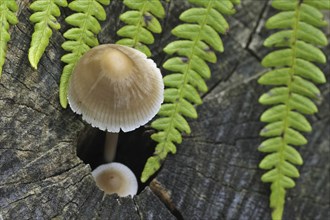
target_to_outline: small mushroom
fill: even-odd
[[[126,166],[123,164],[115,162],[101,165],[91,172],[98,187],[107,194],[112,194],[117,193],[119,196],[124,197],[130,195],[132,196],[137,194],[138,185],[137,180],[133,172]]]
[[[105,159],[109,162],[114,160],[118,136],[118,132],[121,130],[125,132],[133,130],[145,124],[155,116],[159,109],[163,100],[164,86],[161,73],[154,62],[141,52],[130,47],[113,44],[106,44],[95,47],[84,54],[75,67],[69,83],[68,95],[68,99],[71,109],[78,114],[81,114],[83,119],[93,126],[109,132],[106,136],[105,147]]]

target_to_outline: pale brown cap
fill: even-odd
[[[117,193],[119,196],[124,197],[130,195],[136,195],[138,189],[138,185],[137,180],[133,172],[126,166],[123,164],[115,162],[101,165],[91,172],[98,187],[107,194],[112,194]]]
[[[95,47],[84,54],[77,64],[70,79],[68,94],[68,99],[71,109],[78,114],[82,114],[82,118],[94,127],[111,132],[119,132],[120,129],[125,132],[133,130],[140,126],[145,124],[154,117],[159,110],[160,106],[163,101],[164,86],[161,73],[154,62],[141,52],[130,47],[112,44],[106,44]]]

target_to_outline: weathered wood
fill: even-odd
[[[61,109],[58,99],[58,87],[61,71],[64,64],[59,61],[64,52],[60,46],[64,40],[62,34],[69,28],[64,22],[64,17],[71,12],[66,8],[59,19],[62,26],[60,32],[54,32],[50,44],[40,62],[38,70],[33,70],[28,63],[27,54],[33,29],[28,20],[31,13],[27,8],[30,0],[19,1],[19,24],[10,29],[12,38],[9,43],[7,57],[0,83],[0,219],[115,219],[269,219],[271,211],[268,207],[269,193],[269,185],[261,183],[260,178],[263,172],[256,167],[264,155],[256,150],[261,140],[258,134],[263,124],[259,122],[260,113],[266,108],[258,104],[258,96],[268,89],[257,84],[256,79],[263,70],[258,61],[268,52],[262,46],[262,42],[269,32],[262,28],[265,19],[275,12],[266,1],[244,0],[238,8],[238,13],[228,19],[231,27],[229,34],[223,37],[225,53],[219,54],[217,63],[211,65],[213,76],[208,82],[210,91],[203,96],[204,104],[198,107],[199,118],[191,121],[192,135],[184,137],[176,155],[170,155],[153,181],[135,198],[119,198],[115,195],[106,196],[95,186],[90,167],[82,162],[76,155],[76,147],[82,135],[94,133],[88,131],[90,127],[68,109]],[[304,159],[304,165],[299,167],[301,177],[297,179],[297,187],[288,191],[284,219],[329,219],[329,195],[330,191],[329,178],[329,111],[330,85],[321,86],[323,96],[319,103],[319,113],[310,118],[314,131],[308,135],[309,143],[299,149]],[[167,57],[161,50],[173,37],[169,32],[178,22],[177,18],[182,11],[189,6],[185,1],[171,1],[167,8],[167,17],[163,22],[164,34],[157,35],[156,42],[152,47],[155,61],[160,65]],[[118,39],[115,33],[122,24],[117,17],[125,8],[120,0],[113,0],[106,10],[110,20],[102,23],[102,32],[99,37],[101,43],[112,43]],[[329,61],[326,66],[322,66],[329,80]],[[140,138],[140,132],[130,136],[133,141]],[[77,152],[92,152],[80,148]],[[147,146],[152,143],[146,139]]]
[[[260,66],[259,61],[268,51],[262,47],[262,42],[270,32],[262,28],[266,18],[275,13],[264,1],[244,1],[237,14],[230,18],[231,29],[224,41],[225,45],[225,53],[223,58],[220,54],[220,68],[216,65],[213,71],[213,75],[226,76],[218,83],[214,83],[214,77],[209,84],[217,86],[204,96],[204,104],[198,107],[199,118],[192,122],[192,134],[184,138],[175,156],[169,156],[160,172],[154,181],[161,185],[165,201],[169,202],[185,219],[270,219],[269,196],[269,184],[261,183],[260,178],[263,173],[257,166],[264,155],[256,151],[262,139],[257,135],[264,124],[259,122],[260,115],[265,108],[257,103],[259,95],[268,89],[257,84],[256,80],[261,71],[265,71]],[[297,187],[288,191],[285,211],[283,219],[329,219],[329,162],[329,120],[329,84],[321,85],[321,90],[324,95],[319,103],[319,113],[315,116],[310,118],[314,131],[308,135],[309,143],[299,149],[304,159],[304,165],[298,168],[302,176],[296,180]],[[321,66],[328,79],[330,66],[328,61],[327,66]],[[329,55],[329,46],[325,49]]]

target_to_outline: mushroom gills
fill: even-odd
[[[135,49],[124,46],[112,44],[107,44],[95,47],[84,54],[77,64],[74,70],[69,83],[68,98],[70,106],[75,113],[82,114],[82,118],[94,127],[111,132],[118,132],[122,130],[125,132],[133,130],[145,124],[155,116],[159,110],[160,106],[163,101],[164,86],[161,73],[154,62],[146,57],[143,53]]]

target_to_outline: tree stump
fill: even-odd
[[[180,219],[270,219],[269,196],[269,185],[261,182],[262,170],[258,169],[258,165],[264,155],[258,152],[257,148],[262,140],[259,136],[259,131],[265,125],[258,120],[265,107],[258,104],[258,99],[261,94],[269,89],[257,84],[256,80],[265,69],[260,66],[260,60],[269,51],[262,47],[263,40],[271,33],[263,28],[265,20],[274,13],[268,0],[244,0],[237,8],[237,14],[227,18],[231,28],[228,34],[223,37],[225,52],[218,55],[218,62],[211,65],[212,77],[208,82],[209,91],[203,95],[203,104],[197,107],[199,119],[190,121],[192,133],[184,136],[184,142],[178,146],[177,154],[168,156],[161,169],[147,185],[141,185],[141,192],[135,197],[120,198],[115,195],[105,195],[97,188],[91,175],[91,169],[98,165],[83,158],[101,150],[83,146],[95,136],[95,131],[78,116],[69,109],[62,109],[59,104],[58,93],[59,81],[64,64],[59,60],[64,53],[61,45],[64,41],[63,34],[69,27],[63,19],[71,13],[68,8],[62,9],[62,15],[59,19],[61,26],[60,31],[54,31],[48,47],[39,64],[38,70],[31,69],[27,56],[33,29],[28,19],[32,12],[27,8],[32,1],[23,0],[18,2],[19,8],[18,16],[20,23],[10,28],[11,36],[0,85],[0,219]],[[323,95],[318,104],[319,112],[310,118],[314,131],[308,135],[308,144],[298,149],[304,160],[304,164],[298,167],[302,176],[296,180],[296,187],[287,192],[285,211],[283,219],[328,219],[330,215],[329,152],[330,116],[329,109],[330,87],[328,83],[320,87]],[[188,1],[163,1],[167,16],[162,22],[163,33],[156,36],[156,41],[151,47],[154,59],[159,66],[168,58],[162,50],[174,37],[170,34],[171,29],[180,22],[178,18],[181,12],[189,7]],[[126,9],[120,0],[112,0],[110,5],[106,7],[108,21],[102,22],[102,30],[99,36],[100,43],[113,43],[119,39],[115,32],[123,25],[118,16]],[[136,139],[142,139],[147,149],[152,151],[155,144],[149,138],[151,130],[147,127],[125,135],[133,144]],[[329,82],[330,63],[321,66]],[[124,146],[119,151],[127,150]],[[146,161],[143,157],[141,165]],[[329,46],[325,49],[329,52]]]

